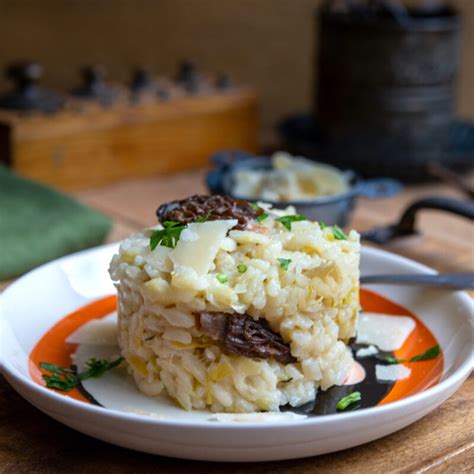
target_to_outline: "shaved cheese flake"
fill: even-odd
[[[377,348],[373,345],[370,345],[370,346],[363,348],[358,349],[356,353],[356,357],[358,358],[362,358],[370,356],[375,354],[379,352]]]
[[[375,369],[376,375],[377,380],[386,381],[394,381],[401,380],[405,379],[409,377],[411,373],[411,369],[401,364],[395,365],[376,365]]]
[[[82,326],[69,336],[66,340],[67,343],[76,344],[81,344],[99,346],[117,346],[117,315],[115,312],[101,319],[95,319],[88,322]]]
[[[199,234],[198,234],[194,232],[190,229],[189,228],[185,228],[181,233],[180,236],[180,240],[184,241],[188,241],[190,242],[194,241],[199,240],[200,237]]]
[[[362,312],[358,320],[357,331],[357,337],[356,342],[359,344],[371,344],[376,346],[383,351],[392,351],[400,349],[417,324],[413,318],[405,316],[398,316],[376,313]]]
[[[184,239],[181,237],[173,251],[169,255],[175,266],[187,267],[193,269],[199,277],[207,274],[211,267],[219,249],[224,242],[227,232],[238,223],[234,218],[233,220],[222,220],[210,221],[203,223],[192,223],[182,232]]]

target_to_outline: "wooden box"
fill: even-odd
[[[248,88],[236,88],[222,93],[216,92],[203,95],[193,95],[176,98],[172,100],[137,104],[121,103],[109,108],[94,106],[77,111],[65,110],[50,115],[40,114],[27,115],[10,111],[0,111],[0,162],[6,164],[21,176],[42,182],[64,190],[72,190],[100,185],[122,179],[177,171],[197,167],[206,166],[210,155],[221,149],[239,149],[255,152],[257,145],[257,102],[255,94]]]

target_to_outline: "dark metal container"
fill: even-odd
[[[446,147],[454,114],[455,82],[457,72],[461,22],[457,11],[447,8],[429,12],[411,11],[397,18],[387,13],[364,15],[351,12],[337,13],[326,7],[321,10],[317,17],[318,30],[317,79],[315,87],[315,114],[320,128],[330,146],[325,151],[324,161],[348,165],[350,159],[356,169],[366,169],[369,175],[394,172],[397,176],[410,174],[411,169],[419,171],[428,161],[437,159]],[[405,171],[400,174],[400,167],[405,167]]]
[[[390,179],[382,179],[362,180],[353,171],[341,171],[348,186],[348,191],[334,196],[320,196],[311,200],[278,202],[265,200],[278,209],[283,209],[289,206],[294,206],[297,212],[307,217],[308,219],[326,223],[328,225],[338,225],[342,227],[348,225],[358,197],[375,198],[389,197],[395,195],[401,190],[400,182]],[[267,169],[271,168],[271,160],[267,157],[258,157],[242,152],[220,152],[210,159],[215,168],[206,175],[206,183],[210,193],[227,195],[236,199],[252,200],[245,196],[241,196],[233,194],[234,175],[237,170]]]

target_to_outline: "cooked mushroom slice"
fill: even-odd
[[[173,221],[187,224],[193,222],[203,219],[211,221],[215,220],[238,219],[238,224],[233,228],[241,230],[246,229],[257,222],[257,217],[263,214],[264,210],[258,207],[255,209],[246,201],[233,199],[227,196],[219,195],[206,196],[204,195],[195,195],[185,199],[174,201],[160,206],[157,211],[157,216],[160,223],[167,221]]]
[[[224,349],[235,354],[264,359],[274,357],[279,363],[286,364],[296,362],[296,360],[291,354],[289,346],[280,335],[272,331],[266,321],[261,319],[255,320],[248,315],[230,314],[219,312],[203,312],[199,314],[199,323],[201,331],[205,334],[209,336],[215,341]]]

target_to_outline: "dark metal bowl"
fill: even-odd
[[[353,171],[341,171],[348,185],[348,191],[343,193],[331,196],[321,196],[311,200],[278,202],[265,200],[278,209],[294,206],[297,213],[305,215],[310,220],[322,221],[328,225],[338,225],[342,227],[349,223],[351,215],[356,203],[356,198],[361,196],[372,199],[392,196],[400,192],[402,185],[396,180],[385,178],[366,180],[362,180]],[[223,194],[238,199],[252,200],[245,196],[236,195],[232,192],[236,171],[245,170],[271,169],[271,159],[267,157],[260,157],[237,151],[226,151],[218,153],[210,159],[215,168],[206,175],[206,183],[209,190],[212,194]]]

